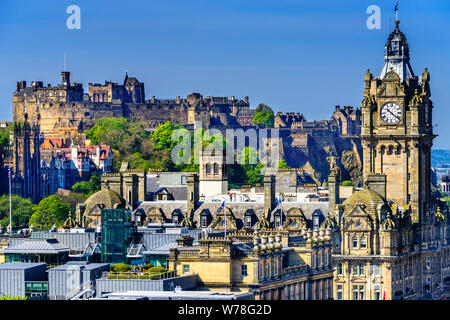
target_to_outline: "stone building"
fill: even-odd
[[[200,197],[204,199],[212,197],[216,197],[218,195],[228,195],[228,189],[227,168],[225,155],[221,152],[219,154],[212,152],[208,155],[203,154],[199,159],[199,187]]]
[[[144,83],[139,81],[134,77],[128,77],[127,72],[122,85],[117,84],[110,81],[105,81],[104,85],[99,84],[95,84],[89,83],[88,88],[88,93],[90,101],[95,102],[104,102],[127,103],[145,103],[145,94]]]
[[[113,153],[110,147],[106,145],[88,146],[74,146],[68,147],[63,144],[57,144],[56,147],[48,148],[44,142],[41,146],[41,150],[42,166],[53,172],[56,176],[58,188],[65,189],[71,189],[74,184],[81,181],[87,181],[95,174],[101,175],[105,173],[112,173],[112,167]]]
[[[17,194],[25,198],[30,198],[35,204],[41,200],[41,189],[42,181],[41,172],[40,147],[41,137],[39,125],[29,123],[25,113],[25,121],[21,123],[14,122],[13,144],[12,193]]]
[[[385,49],[385,65],[380,77],[376,78],[368,71],[365,77],[364,99],[362,103],[362,122],[361,137],[363,149],[364,188],[352,195],[340,205],[339,200],[339,172],[335,172],[329,179],[331,223],[335,236],[335,244],[333,256],[336,266],[334,281],[334,296],[338,299],[369,300],[392,299],[442,299],[448,297],[450,286],[449,213],[447,208],[437,202],[431,193],[431,169],[430,152],[434,136],[432,121],[432,104],[429,84],[430,76],[426,69],[420,78],[415,76],[409,63],[409,48],[405,35],[399,30],[399,21],[395,21],[396,27],[389,37]]]
[[[146,173],[142,170],[130,170],[127,163],[123,163],[121,168],[120,173],[106,173],[101,176],[101,190],[91,196],[83,203],[77,204],[76,209],[76,223],[79,227],[88,228],[92,227],[99,229],[101,226],[101,209],[127,209],[134,210],[138,204],[144,201],[146,196]],[[139,222],[141,218],[134,215],[133,218]]]
[[[248,98],[241,100],[231,97],[204,97],[198,93],[194,93],[185,98],[178,97],[174,99],[158,99],[154,96],[146,101],[144,83],[133,77],[129,77],[127,73],[122,85],[108,81],[103,84],[89,84],[88,93],[84,93],[82,85],[70,82],[70,72],[62,72],[61,84],[44,87],[42,81],[34,81],[28,88],[26,81],[18,82],[13,97],[13,121],[23,121],[25,112],[31,121],[39,125],[46,138],[57,137],[72,140],[77,144],[83,144],[83,133],[94,125],[95,120],[105,117],[124,117],[134,121],[140,121],[147,129],[151,129],[170,120],[173,124],[193,124],[197,121],[201,121],[206,129],[212,126],[240,126],[241,118],[236,118],[236,114],[251,113]]]
[[[323,300],[332,299],[332,280],[331,245],[330,236],[323,231],[309,232],[303,236],[289,236],[287,231],[278,229],[262,229],[253,233],[244,231],[236,231],[224,237],[203,238],[198,241],[198,246],[193,244],[193,238],[189,236],[182,236],[177,240],[178,244],[177,248],[170,249],[170,254],[167,259],[170,270],[175,270],[180,274],[197,274],[199,279],[198,290],[212,290],[222,292],[254,292],[256,300]]]
[[[350,106],[344,106],[344,108],[340,108],[340,106],[336,106],[335,111],[332,116],[337,122],[339,129],[339,134],[343,136],[358,136],[361,132],[361,109],[355,109]]]

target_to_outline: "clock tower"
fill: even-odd
[[[362,121],[361,138],[363,149],[364,166],[363,171],[365,180],[372,179],[378,174],[382,177],[386,176],[386,200],[392,200],[400,210],[410,211],[412,222],[422,224],[426,218],[430,208],[431,180],[431,149],[434,138],[432,120],[432,103],[429,83],[430,75],[426,68],[420,77],[415,75],[410,65],[409,47],[406,37],[399,29],[399,21],[395,21],[396,28],[390,35],[385,47],[385,64],[379,77],[373,77],[369,69],[365,76],[364,99],[362,103]]]

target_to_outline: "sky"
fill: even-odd
[[[363,96],[364,74],[369,67],[375,77],[380,74],[384,61],[384,44],[394,24],[394,0],[168,0],[140,0],[124,1],[102,0],[21,0],[0,0],[0,120],[12,120],[12,96],[17,81],[25,80],[29,83],[34,79],[53,84],[60,83],[60,73],[64,67],[64,52],[66,56],[66,69],[71,72],[72,80],[82,83],[86,92],[88,83],[122,82],[126,71],[145,83],[146,97],[172,98],[198,92],[205,96],[249,96],[252,109],[262,102],[272,106],[275,112],[301,112],[310,121],[330,118],[336,104],[360,107]],[[450,149],[447,138],[450,134],[450,85],[450,0],[399,0],[400,29],[407,35],[411,52],[411,64],[415,74],[420,75],[427,66],[431,76],[432,99],[434,103],[435,132],[439,135],[434,144],[435,149]],[[79,5],[81,12],[81,29],[67,29],[66,22],[70,15],[65,11],[69,5]],[[367,7],[377,5],[381,10],[381,29],[367,29]]]

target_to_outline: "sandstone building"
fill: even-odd
[[[405,35],[399,30],[399,21],[396,21],[396,28],[390,35],[385,48],[385,65],[380,76],[376,78],[368,71],[365,76],[364,99],[362,103],[362,124],[361,133],[365,187],[340,204],[337,185],[340,181],[338,169],[329,176],[330,203],[335,237],[334,259],[336,267],[334,275],[334,298],[339,299],[367,300],[394,299],[442,299],[449,295],[450,268],[449,245],[450,236],[448,208],[444,208],[431,195],[430,153],[433,140],[432,110],[433,104],[430,99],[429,72],[425,69],[421,77],[415,76],[410,65],[409,47]]]

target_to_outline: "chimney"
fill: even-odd
[[[199,200],[199,175],[197,174],[189,174],[186,179],[188,188],[188,215],[190,215],[196,208],[197,210],[197,204]]]
[[[265,215],[270,211],[271,213],[274,208],[275,196],[275,192],[276,180],[274,175],[267,175],[265,176],[264,177],[264,213]]]
[[[20,82],[16,82],[16,92],[19,92],[21,87]]]
[[[329,212],[331,215],[334,211],[336,205],[340,203],[340,191],[339,193],[340,185],[340,170],[337,168],[332,170],[328,178],[329,201]]]
[[[244,102],[247,104],[249,104],[249,97],[247,96],[244,97]]]
[[[370,174],[368,177],[367,183],[369,188],[370,189],[376,192],[381,195],[385,200],[386,198],[386,190],[387,178],[385,174]]]

